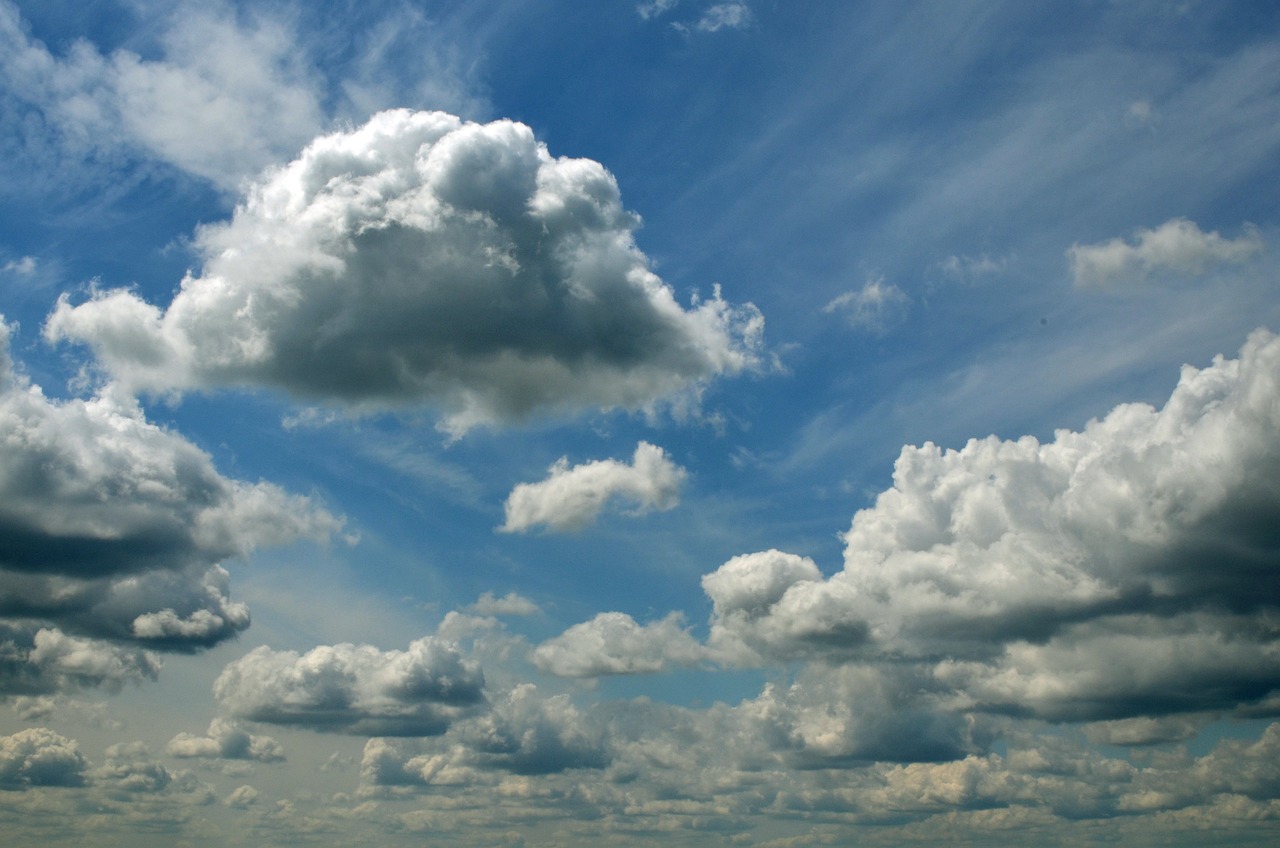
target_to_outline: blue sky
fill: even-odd
[[[1276,589],[1280,489],[1280,301],[1275,296],[1280,130],[1280,14],[1267,3],[849,3],[711,2],[26,3],[0,2],[0,662],[0,822],[13,845],[446,844],[455,845],[1200,844],[1271,845],[1280,815],[1280,595]]]

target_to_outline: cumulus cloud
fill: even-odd
[[[283,544],[302,537],[324,540],[343,523],[306,498],[289,494],[269,483],[245,483],[220,476],[208,455],[177,434],[148,422],[136,402],[109,390],[89,399],[53,400],[19,374],[8,355],[9,328],[0,320],[0,489],[0,684],[5,692],[43,692],[74,683],[109,686],[154,675],[159,662],[139,647],[161,650],[196,650],[233,636],[249,625],[248,607],[230,599],[229,576],[219,561],[248,555],[260,546]]]
[[[548,775],[581,768],[601,768],[607,764],[611,756],[602,724],[578,710],[565,695],[545,696],[532,684],[522,684],[499,698],[488,712],[454,726],[439,742],[412,743],[373,739],[366,744],[361,769],[363,783],[374,786],[421,786],[475,781],[474,775],[496,771],[527,775]]]
[[[163,311],[126,290],[99,291],[77,306],[64,296],[45,324],[46,338],[86,341],[110,375],[132,390],[176,390],[223,385],[275,385],[297,396],[361,408],[431,403],[444,413],[443,427],[458,435],[476,424],[515,421],[536,413],[564,413],[591,407],[641,409],[669,399],[693,397],[710,378],[758,367],[763,319],[754,306],[733,306],[716,295],[684,309],[650,267],[632,238],[639,219],[623,209],[616,180],[593,160],[553,158],[528,127],[508,120],[479,125],[443,113],[397,110],[377,114],[363,127],[315,139],[296,160],[254,183],[230,222],[201,228],[195,242],[205,261]]]
[[[531,654],[532,661],[541,670],[563,677],[595,677],[609,675],[655,673],[673,666],[693,666],[705,660],[709,652],[688,633],[680,613],[672,613],[660,620],[642,626],[630,616],[619,612],[606,612],[570,628],[560,635],[541,644]]]
[[[10,736],[0,737],[0,789],[23,789],[40,786],[78,786],[84,784],[89,764],[80,751],[77,743],[43,726],[20,731]]]
[[[305,654],[260,647],[226,666],[213,685],[215,697],[233,715],[254,721],[360,735],[427,736],[443,734],[454,720],[475,710],[484,702],[484,677],[478,665],[463,657],[455,643],[429,635],[410,644],[407,650],[382,651],[372,646],[345,643],[315,648]]]
[[[845,569],[824,581],[812,563],[776,551],[737,558],[703,580],[714,607],[711,642],[728,659],[747,663],[787,657],[851,658],[935,664],[935,679],[956,691],[955,707],[1074,720],[1113,720],[1147,714],[1229,709],[1257,702],[1280,686],[1279,644],[1272,625],[1280,600],[1266,576],[1274,566],[1280,497],[1280,338],[1257,330],[1234,361],[1219,357],[1204,369],[1187,366],[1164,408],[1125,403],[1078,432],[1060,430],[1053,441],[976,439],[956,451],[933,446],[905,447],[895,466],[894,486],[856,516],[845,538]]]
[[[1196,223],[1185,218],[1174,218],[1154,229],[1138,229],[1130,241],[1118,238],[1091,245],[1073,244],[1066,253],[1075,285],[1082,287],[1108,288],[1141,282],[1159,274],[1182,276],[1202,273],[1210,265],[1243,263],[1262,250],[1263,242],[1255,229],[1246,225],[1244,233],[1236,239],[1225,238],[1215,231],[1204,233]]]
[[[823,312],[843,314],[851,326],[875,332],[884,332],[890,324],[902,317],[909,304],[909,298],[900,288],[880,276],[867,281],[861,289],[844,293],[831,300],[824,308]]]
[[[273,737],[251,734],[232,721],[222,718],[215,718],[211,723],[205,736],[198,736],[187,733],[180,733],[170,740],[166,747],[166,753],[177,758],[215,758],[235,760],[251,760],[261,762],[278,762],[286,759],[283,746]]]
[[[505,503],[506,520],[500,530],[504,532],[521,532],[540,525],[557,532],[579,530],[593,522],[609,501],[615,498],[635,503],[638,513],[651,509],[668,510],[677,505],[681,486],[687,475],[685,470],[673,462],[661,448],[642,441],[638,445],[630,464],[611,459],[590,462],[571,467],[566,456],[550,467],[548,477],[541,482],[517,484]]]

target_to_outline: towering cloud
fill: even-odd
[[[246,384],[277,386],[300,397],[367,408],[430,402],[445,413],[445,428],[457,434],[474,425],[591,407],[637,409],[696,390],[711,378],[757,366],[763,321],[754,306],[731,306],[718,295],[683,309],[632,240],[639,219],[623,209],[616,181],[600,164],[586,159],[554,158],[525,125],[503,120],[480,126],[443,113],[399,110],[380,113],[359,129],[318,138],[296,160],[255,183],[230,222],[200,229],[196,242],[205,259],[201,274],[188,277],[164,311],[123,290],[100,292],[77,306],[64,297],[45,325],[48,338],[86,341],[116,380],[136,391]]]

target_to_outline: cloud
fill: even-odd
[[[646,0],[646,2],[641,2],[637,7],[637,11],[640,16],[646,20],[663,15],[677,5],[680,0]]]
[[[71,636],[55,628],[40,628],[31,633],[31,626],[25,622],[9,624],[0,621],[0,695],[37,695],[93,687],[104,687],[110,691],[118,691],[124,684],[156,679],[162,663],[154,652],[120,646],[105,641]]]
[[[245,809],[257,802],[260,796],[259,791],[253,787],[248,785],[241,785],[228,794],[223,803],[227,806],[236,808]]]
[[[548,478],[540,482],[519,484],[511,492],[505,504],[506,521],[500,530],[504,532],[522,532],[539,525],[558,532],[580,530],[593,522],[609,501],[616,498],[634,502],[639,513],[650,509],[667,510],[677,505],[680,487],[688,473],[671,461],[663,449],[643,441],[638,444],[630,465],[613,459],[590,462],[570,467],[566,456],[550,467]]]
[[[106,760],[104,765],[92,770],[90,775],[94,784],[103,787],[113,796],[126,798],[138,794],[151,794],[165,791],[174,781],[174,775],[162,764],[151,759],[149,750],[142,742],[129,743],[118,743],[110,746],[105,750]]]
[[[261,762],[278,762],[286,759],[283,746],[272,737],[250,734],[234,722],[221,718],[215,718],[211,723],[205,737],[181,732],[170,740],[166,747],[166,753],[177,758],[217,758],[235,760],[251,760]]]
[[[1213,264],[1241,264],[1263,250],[1263,242],[1256,230],[1247,225],[1239,238],[1233,240],[1222,237],[1217,231],[1205,233],[1194,222],[1184,218],[1174,218],[1154,229],[1138,229],[1130,242],[1118,238],[1092,245],[1073,244],[1066,253],[1075,285],[1079,287],[1111,288],[1139,283],[1159,274],[1182,276],[1200,274]]]
[[[526,775],[548,775],[581,768],[601,769],[611,759],[603,727],[578,710],[565,695],[544,697],[533,684],[521,684],[497,700],[488,712],[454,726],[445,737],[435,743],[393,742],[374,738],[366,744],[361,769],[363,783],[374,786],[422,786],[462,782],[476,782],[474,775],[497,771]]]
[[[23,730],[10,736],[0,737],[0,789],[23,789],[40,786],[79,786],[84,784],[88,764],[75,741],[62,736],[47,728],[39,727]]]
[[[537,646],[530,658],[540,670],[564,677],[596,677],[606,675],[656,673],[674,666],[692,666],[706,660],[708,653],[688,632],[679,613],[672,613],[660,620],[642,626],[623,612],[605,612],[570,628],[560,635]]]
[[[483,705],[484,677],[478,665],[464,658],[453,643],[429,635],[410,644],[407,651],[383,651],[368,645],[341,644],[314,648],[305,654],[260,647],[226,666],[213,685],[215,697],[232,715],[254,721],[360,735],[427,736],[443,733],[453,721]]]
[[[697,21],[691,24],[677,23],[672,26],[686,34],[691,31],[713,33],[725,29],[742,29],[753,23],[754,17],[748,5],[744,2],[727,2],[714,4],[706,8]],[[664,11],[672,4],[665,4],[660,2],[651,5],[658,6],[657,13]]]
[[[24,256],[19,259],[9,261],[0,267],[0,272],[10,273],[22,276],[30,276],[35,273],[37,266],[37,262],[35,258],[31,256]]]
[[[157,58],[146,58],[123,48],[105,56],[87,41],[76,41],[64,56],[57,56],[25,33],[17,10],[7,2],[0,6],[0,39],[6,46],[0,70],[10,89],[40,108],[70,142],[92,148],[134,147],[229,190],[265,167],[297,149],[320,130],[325,122],[317,82],[299,52],[292,33],[279,23],[259,14],[238,20],[222,11],[189,7],[174,11],[163,25]]]
[[[481,616],[529,616],[538,614],[540,610],[537,604],[513,591],[500,598],[489,592],[482,593],[475,603],[469,606],[466,611]]]
[[[596,161],[553,157],[523,124],[506,121],[475,125],[443,113],[383,111],[359,129],[317,138],[296,160],[253,184],[230,222],[202,227],[195,240],[205,262],[163,312],[125,289],[97,292],[78,306],[63,297],[45,325],[47,339],[86,341],[110,375],[130,389],[164,391],[228,385],[272,385],[300,397],[367,409],[431,403],[445,413],[444,428],[458,435],[474,425],[518,421],[536,413],[565,413],[592,407],[638,409],[696,393],[711,378],[758,367],[763,319],[753,306],[731,306],[717,295],[682,309],[633,242],[638,219],[623,209],[615,179]]]
[[[1280,494],[1280,339],[1261,329],[1251,335],[1235,361],[1219,357],[1205,369],[1187,366],[1164,408],[1125,403],[1078,432],[1060,430],[1053,441],[974,439],[959,450],[906,446],[894,467],[894,485],[856,515],[847,534],[844,570],[825,580],[811,561],[774,551],[737,557],[703,580],[714,605],[710,643],[724,663],[751,664],[794,658],[917,664],[953,695],[948,709],[1028,714],[1056,720],[1087,721],[1241,708],[1262,701],[1280,686],[1280,644],[1267,623],[1280,606],[1280,597],[1265,578],[1275,563]]]
[[[851,326],[879,333],[884,332],[890,324],[902,317],[909,305],[909,298],[901,289],[879,276],[867,281],[860,290],[847,292],[831,300],[823,309],[826,314],[838,313],[843,314]]]
[[[159,661],[138,647],[160,650],[196,650],[232,637],[250,624],[248,607],[230,599],[229,574],[217,563],[301,538],[325,540],[343,523],[305,497],[290,495],[272,484],[233,481],[218,474],[208,455],[178,435],[147,421],[137,403],[108,389],[90,399],[52,400],[18,373],[8,355],[9,327],[0,320],[0,523],[0,691],[47,692],[65,685],[107,685],[154,676]]]

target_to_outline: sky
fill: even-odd
[[[1265,2],[785,2],[774,0],[183,2],[0,0],[0,831],[11,846],[438,845],[444,846],[1273,845],[1280,839],[1280,224],[1280,8]]]

